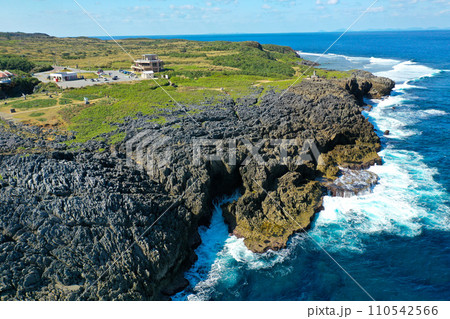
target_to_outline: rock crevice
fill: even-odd
[[[378,155],[380,143],[372,125],[362,116],[360,94],[373,96],[390,93],[394,82],[364,74],[356,74],[355,79],[303,82],[284,95],[271,91],[256,102],[252,97],[235,102],[229,98],[216,105],[196,105],[195,122],[182,111],[172,111],[166,115],[166,124],[155,124],[148,115],[125,119],[114,133],[124,133],[126,141],[113,147],[102,141],[91,141],[84,144],[72,144],[72,151],[59,142],[72,138],[68,136],[46,137],[46,133],[30,128],[0,123],[0,286],[0,300],[161,300],[183,288],[186,283],[180,276],[195,260],[195,249],[200,243],[197,226],[209,223],[213,198],[240,187],[242,195],[238,201],[223,208],[231,232],[244,239],[248,248],[256,252],[284,248],[291,234],[308,229],[315,213],[321,209],[322,197],[327,192],[325,180],[339,192],[339,183],[347,183],[339,175],[342,169],[358,169],[382,162]],[[218,142],[202,149],[200,162],[195,159],[194,145],[200,139]],[[321,156],[317,158],[312,150],[303,148],[311,139]],[[224,146],[221,159],[211,160],[221,142]],[[277,140],[295,141],[281,150]],[[300,154],[306,155],[306,161],[297,161]],[[255,148],[258,156],[251,152],[250,144]]]

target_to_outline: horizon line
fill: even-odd
[[[336,30],[332,31],[315,31],[293,32],[256,32],[222,33],[202,33],[180,34],[170,34],[138,35],[113,35],[113,37],[134,37],[136,38],[141,37],[145,38],[154,37],[162,37],[166,36],[170,37],[179,36],[209,36],[232,35],[261,35],[274,34],[272,35],[281,34],[309,34],[338,33],[343,31],[341,30]],[[437,28],[417,29],[391,29],[357,30],[347,32],[349,33],[362,33],[369,32],[367,33],[384,32],[422,32],[445,31],[450,31],[450,28]],[[75,38],[79,37],[98,38],[98,39],[110,37],[103,35],[100,36],[96,35],[84,35],[62,36],[56,36],[48,34],[44,32],[38,31],[34,32],[12,31],[0,31],[0,33],[19,33],[30,34],[39,33],[46,34],[53,37],[62,38]]]
[[[149,37],[153,36],[157,37],[170,36],[203,36],[226,35],[250,35],[281,34],[304,34],[327,33],[338,33],[343,31],[341,30],[336,30],[332,31],[315,31],[293,32],[250,32],[228,33],[203,33],[181,34],[171,34],[139,35],[111,35],[114,37]],[[394,29],[366,30],[362,30],[348,31],[348,33],[376,32],[416,32],[423,31],[421,32],[434,31],[450,31],[450,27],[441,29],[437,28],[421,29]],[[106,36],[64,36],[67,37],[80,37],[101,38],[108,37]]]

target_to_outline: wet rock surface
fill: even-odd
[[[333,196],[346,197],[351,197],[357,195],[361,195],[365,194],[370,193],[372,189],[378,182],[378,177],[375,173],[365,170],[356,170],[346,169],[342,168],[340,172],[340,176],[335,180],[331,182],[325,182],[326,187],[330,190],[330,192]]]
[[[164,125],[155,124],[151,117],[140,114],[117,124],[117,133],[125,133],[125,141],[111,147],[107,142],[110,134],[99,136],[106,141],[91,141],[84,144],[72,144],[70,149],[61,142],[70,138],[66,136],[47,138],[40,134],[25,134],[29,128],[11,127],[0,123],[0,268],[0,298],[4,300],[18,299],[71,300],[152,300],[163,299],[182,288],[186,283],[180,276],[196,259],[194,250],[201,242],[197,231],[199,224],[207,224],[211,215],[211,203],[216,196],[232,192],[240,187],[242,195],[238,201],[224,207],[224,215],[231,233],[244,238],[248,248],[256,252],[284,248],[291,234],[308,229],[315,213],[321,209],[322,197],[328,190],[316,180],[320,177],[336,180],[340,168],[359,169],[382,161],[377,154],[380,144],[372,126],[361,114],[361,108],[354,90],[333,81],[303,82],[281,97],[279,93],[268,92],[259,100],[252,96],[235,101],[230,98],[216,105],[208,104],[190,106],[197,110],[187,115],[181,110],[166,110]],[[347,180],[337,178],[334,185],[346,184]],[[370,83],[386,81],[366,76]],[[281,140],[290,140],[288,144],[280,147]]]

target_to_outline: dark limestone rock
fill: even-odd
[[[303,59],[305,60],[303,60],[299,62],[296,62],[300,65],[310,66],[313,67],[320,66],[320,64],[316,62],[308,60]]]
[[[282,96],[272,90],[256,101],[257,94],[234,101],[228,97],[217,105],[206,103],[195,106],[194,121],[181,110],[167,110],[166,122],[163,126],[151,122],[152,116],[139,115],[117,124],[117,131],[126,134],[125,141],[110,148],[106,142],[94,140],[81,144],[72,144],[78,151],[69,151],[63,141],[73,138],[71,134],[48,133],[35,128],[8,123],[0,127],[0,300],[162,300],[183,288],[187,282],[179,277],[196,259],[194,250],[199,244],[198,226],[209,224],[213,197],[240,189],[243,195],[234,203],[223,208],[231,232],[245,238],[246,246],[256,252],[284,248],[291,234],[307,230],[315,213],[321,209],[322,196],[326,190],[316,179],[325,176],[339,185],[339,168],[359,169],[382,162],[377,153],[381,145],[372,125],[361,115],[360,94],[373,96],[390,91],[392,83],[363,73],[342,81],[305,81]],[[193,146],[198,139],[215,139],[224,143],[222,159],[212,161],[209,156],[216,154],[216,147],[202,149],[200,161],[195,161]],[[320,158],[308,151],[309,159],[302,162],[295,161],[308,139],[314,139]],[[285,139],[297,142],[285,148],[286,158],[282,160],[280,147],[271,142]],[[249,150],[249,145],[257,145],[258,159]],[[229,152],[234,144],[237,152],[233,155]],[[111,134],[102,134],[107,141]]]

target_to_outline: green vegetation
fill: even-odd
[[[165,117],[164,116],[160,116],[160,117],[155,118],[151,120],[151,121],[161,125],[165,124],[167,121]]]
[[[60,98],[59,101],[59,105],[64,105],[71,104],[72,102],[72,100],[67,98]]]
[[[25,58],[11,55],[3,55],[5,56],[0,56],[0,68],[1,70],[6,69],[12,71],[20,70],[21,71],[26,72],[30,72],[35,66],[35,64],[29,61]]]
[[[34,112],[29,115],[31,117],[39,117],[45,114],[46,113],[40,112]]]
[[[2,55],[0,58],[0,70],[7,70],[18,73],[19,71],[27,73],[32,72],[40,72],[50,70],[53,68],[49,65],[43,64],[42,63],[38,64],[30,61],[26,58],[21,56],[11,55]]]
[[[290,47],[286,46],[282,46],[270,44],[266,44],[262,45],[262,48],[269,51],[276,52],[283,54],[287,54],[291,56],[297,56],[297,53]]]
[[[33,91],[34,93],[51,92],[56,92],[60,90],[60,88],[53,82],[49,82],[47,83],[40,83],[37,85],[35,87]]]
[[[278,80],[256,76],[242,75],[212,75],[214,76],[200,78],[196,80],[183,77],[175,77],[170,80],[178,87],[171,86],[166,80],[158,80],[162,88],[152,81],[143,81],[132,84],[113,84],[101,86],[92,86],[79,89],[67,90],[63,95],[63,99],[68,98],[80,101],[87,95],[93,103],[89,105],[80,104],[67,106],[60,111],[62,118],[68,125],[67,129],[77,132],[77,138],[71,142],[83,142],[96,137],[104,133],[109,133],[116,130],[115,123],[121,122],[124,117],[134,117],[138,113],[155,116],[153,121],[163,125],[166,121],[163,115],[165,109],[179,107],[176,101],[189,108],[190,112],[196,113],[195,105],[201,102],[215,103],[228,97],[237,98],[256,91],[256,86],[260,85],[275,88],[279,85],[286,87],[292,84],[293,80],[276,82]],[[115,134],[109,142],[116,143],[123,140],[124,136]]]
[[[322,154],[323,164],[318,166],[318,170],[322,172],[325,177],[332,180],[336,179],[340,167],[347,167],[360,164],[371,165],[378,160],[381,160],[377,152],[380,148],[380,144],[374,144],[362,142],[358,140],[355,145],[338,145],[331,151],[325,154]]]
[[[47,64],[40,62],[41,63],[37,63],[35,67],[32,70],[33,73],[36,73],[48,71],[52,70],[54,68],[49,64]]]
[[[76,132],[76,138],[70,142],[83,142],[91,139],[106,138],[101,134],[110,133],[109,143],[121,142],[126,136],[122,133],[114,134],[117,126],[125,117],[135,117],[137,113],[154,116],[152,121],[163,125],[166,121],[164,114],[167,109],[180,107],[177,102],[189,109],[188,113],[196,113],[195,105],[206,102],[213,104],[224,99],[241,97],[250,94],[262,96],[267,90],[281,91],[292,85],[296,79],[306,71],[305,76],[311,75],[315,69],[320,77],[344,77],[349,75],[345,72],[332,71],[310,68],[301,64],[301,60],[292,48],[249,41],[239,43],[222,41],[208,42],[189,41],[178,39],[128,39],[119,41],[120,45],[134,57],[150,53],[158,54],[165,63],[166,69],[161,75],[169,75],[170,81],[158,79],[158,85],[153,81],[139,81],[132,83],[111,83],[76,89],[60,90],[54,83],[38,84],[37,80],[27,76],[16,79],[24,82],[16,92],[36,92],[39,98],[20,100],[8,103],[8,108],[33,109],[33,113],[16,117],[34,123],[58,125],[67,130]],[[54,64],[94,71],[101,69],[129,69],[132,61],[114,42],[85,37],[75,38],[57,38],[40,34],[23,36],[19,34],[0,33],[0,46],[6,57],[3,63],[12,63],[23,72],[29,72],[39,66]],[[41,92],[58,92],[63,92],[61,97],[47,98]],[[84,96],[90,99],[91,104],[87,105],[83,103]],[[84,73],[85,77],[98,77],[93,73]],[[61,108],[45,109],[57,105]],[[20,58],[13,55],[20,51]],[[4,95],[13,96],[9,93]]]
[[[110,143],[112,144],[116,144],[123,141],[125,139],[126,135],[125,133],[118,133],[114,135],[113,134],[111,138],[110,139]]]
[[[272,45],[266,45],[262,46],[256,42],[248,41],[246,42],[230,44],[240,53],[228,55],[223,55],[212,57],[213,64],[218,65],[231,67],[239,69],[239,73],[249,75],[257,75],[267,77],[280,77],[282,78],[291,77],[295,74],[295,70],[293,68],[296,60],[300,61],[295,51],[287,47]]]
[[[99,91],[97,87],[87,87],[82,89],[76,90],[72,90],[65,93],[64,96],[65,99],[72,99],[78,101],[83,101],[85,96],[86,97],[90,100],[101,98],[103,96],[100,94],[98,94],[98,90]]]
[[[24,100],[20,100],[13,102],[10,103],[10,106],[13,106],[14,108],[23,109],[44,108],[47,107],[51,107],[57,105],[57,101],[56,99],[52,99],[48,98],[50,99],[40,99]]]
[[[172,52],[166,55],[171,57],[186,58],[194,58],[203,57],[207,57],[207,54],[205,53],[190,53],[176,52]]]
[[[314,71],[315,70],[317,75],[320,77],[327,78],[337,78],[337,79],[349,77],[351,73],[351,71],[347,72],[343,71],[323,70],[324,69],[314,69],[309,72],[308,73],[312,74]]]
[[[69,123],[68,129],[78,133],[75,142],[82,142],[96,137],[101,134],[111,132],[115,130],[114,123],[118,123],[125,117],[130,116],[134,116],[139,112],[148,115],[156,115],[162,113],[164,109],[177,107],[176,101],[183,101],[185,105],[192,105],[208,99],[217,99],[219,97],[225,97],[224,93],[216,94],[220,92],[213,91],[191,90],[188,95],[184,90],[175,88],[168,85],[168,81],[160,80],[160,84],[173,98],[169,97],[159,86],[152,81],[144,81],[133,84],[115,84],[98,87],[86,87],[82,89],[72,90],[63,94],[64,98],[69,97],[75,100],[78,100],[85,96],[101,98],[90,105],[79,105],[66,107],[60,112],[64,121]],[[159,116],[155,121],[159,123],[163,123],[164,119]],[[120,135],[115,140],[120,140]]]
[[[30,73],[34,71],[47,70],[50,68],[42,64],[37,65],[33,62],[26,58],[21,56],[11,55],[0,55],[0,70],[7,70],[11,72],[16,74],[11,83],[7,85],[0,85],[0,98],[11,97],[19,96],[23,94],[31,94],[36,86],[40,81],[30,76]]]
[[[48,35],[43,33],[33,33],[13,32],[0,32],[0,37],[3,37],[8,39],[9,40],[17,38],[23,39],[21,38],[52,38]]]
[[[29,94],[33,93],[35,87],[39,82],[39,80],[32,77],[27,76],[23,77],[14,77],[10,85],[4,85],[0,86],[0,99],[7,97],[15,97],[20,96],[23,94]]]
[[[241,70],[239,73],[247,75],[256,75],[272,77],[292,77],[295,73],[294,69],[290,66],[276,60],[269,54],[263,51],[256,52],[235,54],[231,55],[214,57],[212,60],[215,65],[225,66],[237,68]]]

